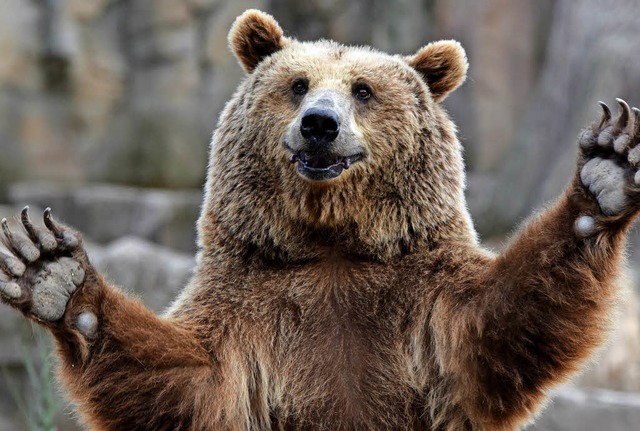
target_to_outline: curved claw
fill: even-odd
[[[54,220],[51,214],[51,209],[47,208],[44,212],[44,222],[46,227],[51,231],[62,247],[68,250],[75,249],[79,246],[81,242],[79,237],[72,231],[68,230]]]
[[[603,115],[601,119],[600,123],[598,127],[599,128],[603,127],[611,118],[612,114],[610,109],[604,102],[600,101],[597,103],[599,103],[603,111]]]
[[[617,119],[616,126],[617,129],[620,130],[624,129],[627,126],[630,115],[630,109],[628,104],[624,100],[617,98],[616,100],[620,107],[620,112]]]
[[[633,107],[632,110],[634,117],[634,125],[633,136],[636,138],[640,138],[640,109]]]
[[[28,234],[31,238],[35,238],[36,237],[35,233],[35,229],[32,224],[28,214],[29,206],[25,206],[22,210],[20,215],[22,224]]]
[[[29,223],[30,225],[30,222],[28,214],[29,207],[27,204],[21,211],[21,220],[23,223],[24,225],[25,221]]]
[[[0,224],[2,229],[3,237],[2,236],[2,241],[9,250],[13,251],[12,243],[14,242],[14,236],[10,229],[8,225],[8,222],[6,218],[2,218],[2,220],[0,220]]]
[[[5,218],[3,218],[0,222],[2,229],[4,235],[7,239],[11,237],[12,234],[9,228],[7,219]]]
[[[52,251],[57,247],[57,243],[54,237],[48,232],[40,228],[36,228],[31,221],[28,213],[29,207],[25,206],[21,212],[21,221],[24,228],[30,238],[35,244],[40,245],[41,248],[46,251]]]
[[[51,213],[51,208],[47,207],[44,211],[43,215],[45,226],[54,234],[57,239],[62,239],[64,235],[63,230],[59,226],[53,219]]]

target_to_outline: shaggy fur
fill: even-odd
[[[390,56],[367,48],[346,47],[329,41],[301,42],[285,37],[273,17],[251,10],[237,19],[228,40],[248,75],[226,107],[213,138],[205,199],[199,223],[199,248],[197,273],[167,313],[160,318],[104,280],[86,260],[81,247],[42,254],[40,261],[70,255],[85,268],[85,283],[72,294],[62,320],[47,323],[5,294],[4,300],[50,328],[56,337],[61,364],[60,375],[85,422],[95,430],[477,430],[515,430],[529,420],[545,402],[548,390],[574,373],[606,336],[623,255],[623,238],[639,207],[638,188],[632,182],[634,170],[625,159],[617,160],[609,142],[602,146],[583,144],[574,180],[557,202],[528,221],[499,257],[480,248],[465,203],[463,161],[454,126],[438,102],[463,82],[467,66],[464,52],[457,42],[436,42],[410,57]],[[348,96],[353,127],[366,156],[334,179],[314,182],[299,176],[282,139],[298,116],[302,96],[292,94],[292,83],[307,78],[310,92],[327,90]],[[624,172],[624,205],[616,214],[603,215],[598,200],[580,178],[580,169],[595,156],[613,159]],[[625,132],[633,148],[640,137],[606,118],[583,133],[582,141],[595,142],[607,126],[612,139]],[[354,82],[368,84],[372,96],[365,101],[355,99]],[[24,292],[30,289],[27,273],[14,278]],[[603,178],[589,171],[595,182]]]

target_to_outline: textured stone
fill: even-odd
[[[152,5],[154,23],[158,25],[187,25],[191,22],[192,16],[188,1],[184,0],[142,0],[145,1],[149,1]]]
[[[10,199],[19,207],[29,204],[33,206],[31,213],[35,221],[36,208],[52,207],[54,216],[81,231],[89,239],[103,243],[109,242],[126,235],[135,235],[175,249],[191,252],[195,249],[195,222],[198,215],[201,198],[201,191],[197,190],[172,191],[140,189],[106,185],[97,185],[70,187],[61,185],[38,183],[21,183],[11,186]]]
[[[188,0],[188,4],[196,11],[200,12],[201,11],[205,11],[214,7],[221,3],[224,0]]]
[[[628,53],[640,51],[640,38],[632,36],[640,33],[640,21],[634,18],[637,7],[635,0],[616,0],[604,6],[600,0],[589,0],[578,2],[560,0],[555,2],[552,19],[548,24],[550,29],[544,64],[537,79],[536,90],[524,101],[528,106],[504,162],[497,170],[496,188],[491,195],[486,197],[490,202],[486,207],[488,212],[483,214],[474,211],[477,224],[485,232],[506,231],[534,208],[559,195],[575,172],[576,140],[582,128],[599,118],[602,112],[596,101],[602,100],[611,105],[616,97],[630,97],[628,103],[636,106],[640,101],[631,97],[640,93],[640,58]]]
[[[640,395],[602,390],[582,390],[575,388],[564,388],[556,393],[551,403],[535,422],[525,430],[530,431],[637,431],[640,420]]]
[[[37,6],[32,3],[21,0],[5,0],[0,3],[0,52],[2,52],[2,61],[0,61],[0,89],[5,88],[32,91],[37,90],[39,83],[39,74],[38,63],[40,52],[42,48],[38,36],[38,28],[40,13]]]
[[[106,275],[108,279],[126,290],[131,291],[142,298],[145,304],[158,313],[166,308],[188,281],[195,265],[195,260],[192,255],[182,254],[153,244],[135,237],[125,237],[114,242],[105,247],[89,248],[89,258],[99,271]]]
[[[112,1],[110,0],[93,0],[89,1],[85,0],[68,0],[68,5],[69,11],[73,17],[79,20],[91,20],[96,18],[103,12],[105,7]]]
[[[621,280],[622,291],[620,297],[618,315],[613,319],[612,332],[606,344],[592,360],[584,372],[575,380],[579,385],[588,387],[640,392],[640,302],[638,292],[640,288],[640,274],[637,269],[626,270],[625,276]]]

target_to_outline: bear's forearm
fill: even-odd
[[[129,298],[121,292],[106,284],[97,273],[95,278],[86,280],[97,285],[86,285],[70,302],[64,319],[66,328],[58,327],[54,332],[61,361],[60,372],[61,378],[70,394],[78,403],[85,418],[90,418],[92,429],[162,429],[169,423],[173,429],[198,429],[197,423],[213,423],[212,418],[199,418],[198,403],[212,403],[214,368],[212,359],[198,342],[193,332],[196,328],[185,328],[176,322],[159,318],[138,301]],[[96,313],[97,325],[93,334],[86,335],[73,326],[74,318],[86,311]]]
[[[596,204],[578,189],[572,188],[551,208],[532,219],[499,256],[486,262],[485,270],[469,276],[468,286],[455,292],[444,292],[435,306],[434,318],[439,350],[449,371],[460,378],[468,398],[468,408],[483,426],[508,422],[517,423],[526,415],[535,410],[544,398],[544,390],[575,372],[606,336],[612,306],[618,290],[617,284],[622,256],[622,242],[620,238],[626,225],[624,220],[607,220],[602,217]],[[582,216],[593,217],[594,225],[587,236],[576,229],[576,220]],[[451,331],[446,326],[453,320],[461,330]],[[508,414],[516,412],[519,416],[508,419]]]

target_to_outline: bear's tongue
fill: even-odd
[[[301,165],[309,169],[324,170],[334,168],[340,166],[344,169],[349,169],[352,163],[361,159],[363,154],[358,154],[351,156],[344,157],[332,156],[325,154],[311,154],[300,151],[296,151],[291,155],[289,160],[292,164],[300,161]]]
[[[327,168],[333,165],[341,163],[341,159],[340,161],[335,158],[325,154],[309,154],[302,152],[300,152],[299,158],[307,167],[319,169],[323,168]]]

